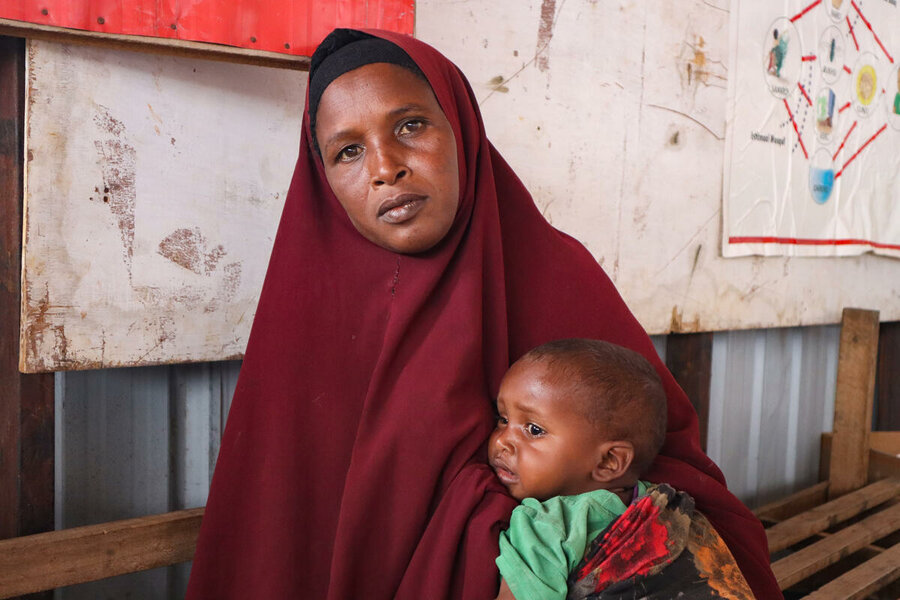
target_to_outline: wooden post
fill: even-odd
[[[834,431],[829,472],[829,498],[833,498],[864,486],[867,480],[869,435],[871,430],[872,412],[878,345],[879,322],[878,311],[845,308],[843,312],[835,401]]]
[[[699,422],[701,447],[706,452],[709,410],[712,348],[713,333],[692,333],[690,334],[669,334],[666,343],[666,364],[675,379],[685,392],[693,405],[698,415]]]
[[[0,538],[10,538],[52,530],[54,526],[54,394],[52,374],[24,375],[18,371],[21,276],[21,248],[23,197],[24,104],[25,92],[25,42],[21,39],[0,37],[0,483]],[[50,598],[51,594],[40,594],[28,598]]]
[[[874,429],[880,431],[900,431],[900,322],[881,323],[879,338],[878,367],[876,378],[875,421]]]

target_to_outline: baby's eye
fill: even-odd
[[[505,417],[498,415],[497,417],[497,421],[498,425],[504,425],[508,424],[508,419]]]
[[[339,162],[348,162],[352,160],[361,154],[362,150],[361,146],[357,145],[351,145],[341,149],[336,156],[336,160]]]
[[[419,119],[412,119],[407,121],[400,126],[399,131],[400,135],[406,134],[410,134],[415,133],[421,130],[425,125],[424,121]]]
[[[545,432],[541,427],[533,423],[528,423],[525,427],[527,433],[534,437],[538,437],[544,434]]]

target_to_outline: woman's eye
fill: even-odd
[[[534,437],[539,437],[545,433],[543,429],[535,424],[531,423],[527,423],[525,427],[527,433]]]
[[[341,149],[338,153],[336,157],[337,161],[342,162],[347,162],[354,159],[362,152],[362,148],[357,145],[352,145]]]
[[[402,134],[408,134],[415,133],[421,130],[425,125],[424,121],[417,119],[413,119],[408,121],[407,121],[400,126],[399,132],[402,136]]]

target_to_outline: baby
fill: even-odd
[[[633,351],[600,340],[568,339],[548,343],[531,350],[511,367],[502,380],[497,401],[498,422],[489,442],[489,461],[501,481],[522,504],[513,511],[509,528],[500,536],[500,556],[496,559],[502,578],[499,599],[566,598],[568,575],[582,559],[589,543],[627,509],[632,502],[645,494],[648,484],[638,477],[649,467],[665,440],[667,399],[657,373],[645,358]]]

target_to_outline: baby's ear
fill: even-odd
[[[633,444],[626,440],[606,441],[599,445],[597,458],[592,474],[594,480],[601,483],[609,483],[625,476],[628,472],[634,459],[635,451]]]

